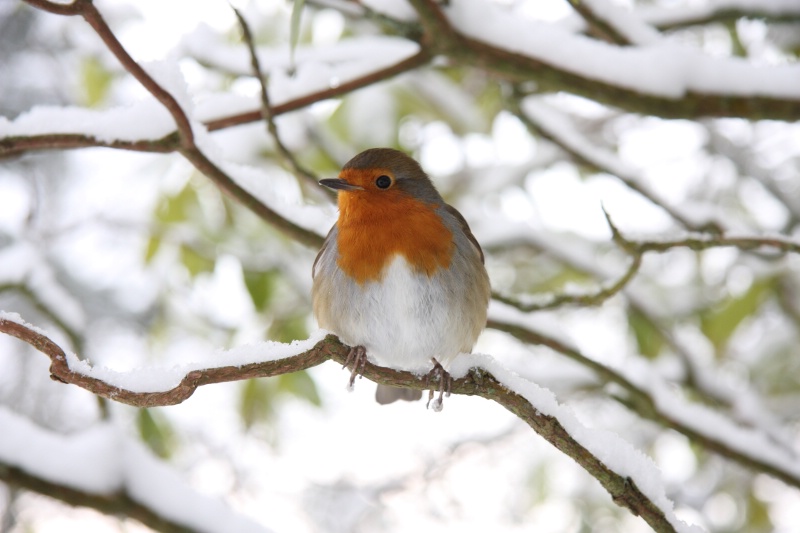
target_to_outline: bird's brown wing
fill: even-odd
[[[315,276],[316,270],[316,266],[320,258],[330,244],[332,236],[337,228],[337,224],[334,224],[329,232],[326,237],[314,261],[312,268],[312,280]]]
[[[449,204],[445,204],[445,209],[457,219],[467,237],[475,247],[479,253],[482,263],[484,263],[484,255],[481,247],[477,240],[472,233],[466,220],[460,212]]]

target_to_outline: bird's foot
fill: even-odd
[[[449,398],[452,384],[452,378],[450,375],[436,359],[433,359],[434,367],[426,377],[426,388],[429,388],[429,397],[425,408],[431,408],[437,412],[443,410],[443,397],[446,396]],[[434,400],[435,389],[430,387],[431,381],[436,381],[437,379],[439,384],[438,388],[439,396]]]
[[[365,368],[367,361],[367,356],[365,346],[358,345],[351,348],[344,363],[343,368],[348,367],[352,363],[352,368],[347,390],[352,391],[354,387],[354,382],[357,376],[361,376]]]

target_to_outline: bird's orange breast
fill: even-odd
[[[434,210],[434,206],[414,199],[398,191],[360,191],[341,194],[339,200],[338,241],[339,255],[337,263],[344,272],[359,283],[381,280],[386,268],[397,254],[403,256],[413,270],[431,276],[439,269],[449,267],[454,247],[453,234],[444,224]]]

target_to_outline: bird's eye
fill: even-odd
[[[390,177],[386,175],[382,175],[377,177],[375,181],[376,186],[381,189],[386,189],[390,187],[392,183],[392,181]]]

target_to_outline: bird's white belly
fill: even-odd
[[[388,267],[382,280],[378,282],[368,282],[362,285],[353,282],[346,292],[361,294],[349,300],[358,304],[331,318],[335,324],[333,328],[349,345],[362,345],[366,348],[369,358],[379,365],[423,373],[431,370],[433,357],[445,366],[458,354],[470,350],[475,340],[467,330],[468,320],[464,320],[464,309],[459,293],[463,288],[450,286],[448,290],[443,288],[454,281],[443,270],[431,277],[412,271],[403,257],[398,255]]]

